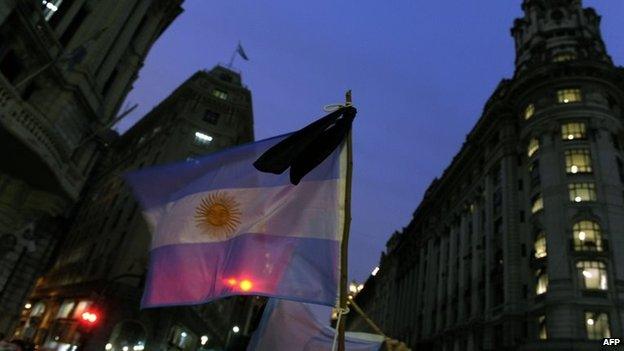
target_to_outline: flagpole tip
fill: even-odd
[[[344,104],[347,106],[352,106],[352,92],[350,88],[346,93],[345,96],[346,103]]]

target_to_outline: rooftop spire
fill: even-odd
[[[530,67],[551,62],[559,62],[573,60],[591,60],[611,63],[600,33],[600,16],[591,8],[583,8],[581,0],[523,0],[522,7],[525,14],[523,18],[516,19],[511,32],[516,44],[516,71],[519,72]]]

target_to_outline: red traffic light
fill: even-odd
[[[84,324],[91,326],[95,324],[99,318],[99,317],[96,311],[90,310],[86,310],[88,311],[83,312],[81,316],[81,322]]]
[[[228,278],[230,279],[225,280],[226,284],[231,287],[245,292],[250,291],[254,286],[254,282],[248,279],[243,279],[239,281],[237,279],[233,278]]]

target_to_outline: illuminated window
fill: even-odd
[[[30,316],[34,317],[37,316],[42,316],[45,311],[46,307],[44,303],[42,302],[38,302],[33,306],[31,311]]]
[[[590,312],[585,312],[585,321],[587,333],[587,338],[591,340],[600,340],[611,337],[608,316],[606,313]]]
[[[543,196],[542,198],[541,194],[539,194],[532,198],[532,205],[531,210],[533,214],[534,214],[540,211],[544,208],[543,203]]]
[[[63,0],[42,0],[43,14],[46,21],[49,21],[50,19],[59,9]]]
[[[542,315],[538,317],[538,336],[540,340],[546,340],[547,338],[546,319],[546,317]]]
[[[92,305],[92,301],[83,300],[85,301],[80,301],[76,306],[73,313],[73,318],[76,319],[80,318],[83,313]]]
[[[558,103],[566,104],[571,103],[578,102],[582,101],[581,90],[579,89],[565,89],[557,91],[557,95]]]
[[[607,273],[605,264],[603,262],[595,261],[581,261],[577,263],[577,268],[579,275],[579,279],[583,284],[583,288],[587,289],[602,290],[607,290],[608,286],[607,281]]]
[[[57,313],[56,318],[69,318],[70,314],[73,310],[75,306],[75,302],[72,300],[65,300],[62,304]]]
[[[574,149],[570,150],[565,150],[566,172],[570,174],[585,173],[592,173],[592,163],[589,149]]]
[[[562,139],[565,140],[586,139],[586,125],[583,123],[567,123],[562,125]]]
[[[603,247],[601,229],[598,223],[591,221],[581,221],[576,223],[573,227],[574,247],[576,251],[603,251]]]
[[[218,89],[214,89],[212,92],[212,95],[218,98],[223,100],[227,100],[228,96],[228,94],[227,93],[223,91]]]
[[[195,138],[194,140],[195,144],[200,145],[208,145],[213,139],[213,137],[204,133],[197,131],[199,132],[195,132]]]
[[[534,244],[534,245],[535,255],[534,253],[535,258],[542,258],[547,256],[547,252],[546,235],[543,231],[537,234]]]
[[[534,104],[530,104],[528,105],[527,105],[524,111],[524,116],[525,120],[527,120],[534,116],[535,111],[535,107]]]
[[[539,295],[547,292],[548,286],[548,275],[545,270],[546,269],[538,269],[536,272],[537,283],[536,286],[536,295]]]
[[[194,350],[193,346],[195,342],[196,337],[190,332],[183,328],[178,326],[175,326],[171,328],[169,335],[169,343],[175,346],[177,350],[182,350],[186,351]]]
[[[565,62],[575,60],[577,59],[577,57],[576,53],[570,52],[566,52],[564,53],[560,53],[556,54],[553,58],[553,62]]]
[[[578,203],[588,201],[596,201],[595,183],[573,183],[569,185],[569,191],[570,201]]]
[[[532,138],[529,142],[528,149],[527,153],[529,157],[530,157],[536,153],[539,149],[540,146],[539,139],[535,138]]]
[[[539,160],[534,160],[529,166],[529,173],[532,187],[540,183],[540,175]]]

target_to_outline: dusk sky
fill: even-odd
[[[390,235],[408,224],[427,187],[449,164],[480,115],[485,102],[500,80],[513,76],[514,46],[509,31],[515,17],[521,16],[520,0],[434,1],[397,0],[385,2],[363,0],[271,1],[244,0],[230,1],[186,0],[183,6],[185,10],[154,45],[126,104],[139,103],[139,108],[117,126],[121,132],[127,129],[197,70],[210,69],[218,63],[226,64],[238,41],[242,43],[251,61],[236,60],[234,68],[241,71],[244,83],[252,91],[256,140],[299,129],[324,114],[323,105],[343,101],[346,89],[352,89],[355,104],[359,112],[354,125],[353,216],[350,245],[350,278],[364,281],[376,265]],[[595,8],[603,18],[602,31],[609,52],[617,65],[624,64],[624,0],[585,0],[584,4]]]

